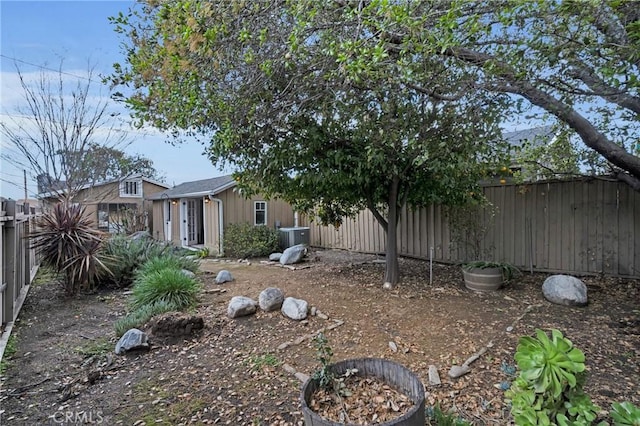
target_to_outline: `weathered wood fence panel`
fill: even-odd
[[[3,200],[0,215],[0,270],[1,274],[0,291],[0,311],[1,329],[4,329],[5,325],[15,320],[26,296],[29,286],[37,271],[40,261],[35,249],[30,248],[27,237],[34,226],[37,215],[36,210],[27,204],[18,204],[12,200]]]
[[[600,179],[540,182],[523,185],[505,185],[487,186],[483,188],[485,196],[498,210],[492,222],[487,211],[480,213],[479,220],[490,225],[481,243],[481,251],[487,259],[509,262],[526,270],[550,271],[572,273],[600,273],[615,276],[640,277],[640,195],[623,183]],[[398,247],[401,255],[428,259],[433,248],[433,260],[444,262],[463,262],[470,259],[463,245],[456,243],[444,208],[438,205],[415,210],[407,209],[402,212],[398,231]],[[353,219],[347,219],[337,231],[333,226],[324,227],[311,222],[311,244],[318,247],[337,248],[370,253],[384,253],[386,244],[385,233],[370,212],[362,211]]]

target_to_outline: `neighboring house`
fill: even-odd
[[[136,175],[120,180],[112,180],[83,186],[73,198],[73,202],[83,205],[86,209],[87,216],[93,220],[97,229],[113,233],[122,232],[133,226],[137,229],[151,229],[151,202],[145,201],[145,197],[167,189],[169,185]],[[45,207],[57,203],[59,194],[55,191],[37,195]],[[133,219],[138,222],[135,226],[130,223]]]
[[[510,167],[512,172],[530,171],[531,166],[526,164],[522,161],[522,153],[524,149],[540,148],[554,143],[557,139],[557,135],[552,126],[541,126],[517,131],[504,133],[503,138],[510,146],[510,152],[512,160]]]
[[[211,254],[224,254],[223,240],[225,228],[230,224],[247,223],[257,226],[267,226],[275,228],[297,226],[297,217],[292,207],[284,201],[264,198],[259,194],[247,199],[236,190],[236,183],[231,176],[222,176],[214,178],[183,183],[174,187],[147,197],[153,204],[153,237],[159,240],[173,242],[176,246],[189,247],[207,247]]]

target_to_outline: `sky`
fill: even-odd
[[[75,84],[79,77],[86,76],[88,64],[95,65],[95,72],[98,76],[111,74],[113,62],[125,63],[120,46],[124,40],[113,29],[107,18],[127,11],[134,1],[14,1],[0,0],[0,119],[5,120],[8,114],[14,114],[23,96],[17,79],[16,64],[26,76],[39,75],[41,71],[57,70],[62,60],[64,77]],[[216,169],[203,154],[204,147],[194,140],[175,146],[166,142],[166,136],[152,129],[137,130],[124,123],[124,129],[133,143],[123,150],[130,154],[140,154],[152,160],[155,167],[170,185],[218,176],[229,172]],[[19,199],[24,198],[23,170],[3,160],[0,166],[0,197]],[[128,113],[124,106],[109,100],[111,109],[119,113],[128,121]],[[105,85],[92,94],[102,100],[108,100],[110,91]],[[27,185],[28,196],[33,198],[37,190],[34,182],[29,179]],[[5,141],[0,141],[0,149],[6,149]]]

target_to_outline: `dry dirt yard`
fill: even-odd
[[[426,385],[427,405],[438,403],[446,410],[452,409],[475,425],[504,425],[510,422],[500,385],[512,379],[509,374],[519,335],[533,334],[535,328],[557,328],[585,352],[589,374],[586,389],[597,404],[608,410],[612,402],[628,400],[640,405],[640,281],[584,277],[589,289],[590,304],[583,308],[560,307],[544,301],[540,289],[546,274],[523,275],[501,291],[481,295],[464,289],[459,267],[434,265],[433,284],[429,285],[429,263],[401,258],[402,283],[394,292],[381,289],[384,264],[375,262],[376,257],[336,251],[312,251],[302,269],[293,270],[261,264],[256,260],[248,263],[204,261],[201,276],[206,291],[196,312],[205,318],[205,330],[190,339],[174,341],[153,339],[151,351],[118,356],[112,352],[116,341],[112,323],[125,314],[127,297],[121,290],[65,299],[61,288],[52,282],[33,285],[16,327],[17,349],[1,382],[0,424],[30,425],[88,423],[135,425],[165,424],[302,425],[299,401],[300,381],[284,365],[309,375],[318,367],[314,343],[308,339],[279,350],[283,344],[338,322],[345,323],[325,332],[337,360],[358,357],[386,357],[413,369]],[[305,299],[330,318],[310,317],[307,323],[288,320],[278,312],[262,313],[234,320],[226,318],[226,306],[233,295],[257,297],[264,287],[280,287],[286,295]],[[446,372],[489,344],[488,351],[472,364],[472,372],[458,379],[450,379]],[[230,269],[236,281],[217,286],[213,278],[220,269]],[[428,386],[428,365],[436,365],[443,383],[438,386]]]

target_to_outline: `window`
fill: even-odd
[[[138,212],[138,205],[134,203],[99,203],[97,211],[98,221],[98,229],[112,233],[126,232],[126,226],[131,224],[140,220]]]
[[[129,180],[121,182],[120,187],[120,197],[142,197],[141,181],[137,180]]]
[[[266,225],[267,221],[267,209],[265,201],[255,201],[254,204],[254,225]]]

